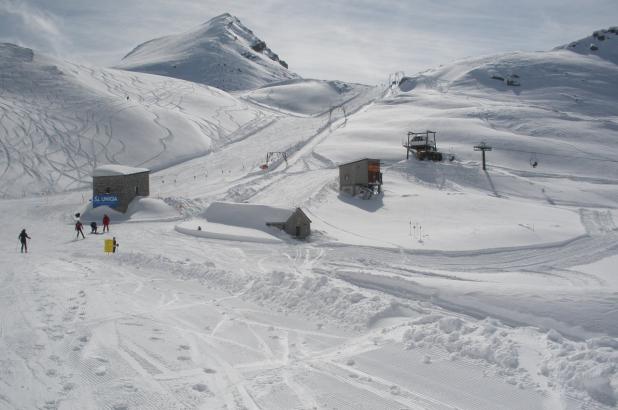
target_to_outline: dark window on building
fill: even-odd
[[[105,192],[106,194],[110,194],[111,193],[111,189],[110,187],[106,187]]]
[[[138,186],[135,186],[135,195],[139,195],[139,191]]]

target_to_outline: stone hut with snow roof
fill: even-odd
[[[93,207],[107,205],[122,213],[126,212],[131,201],[136,197],[149,196],[149,176],[150,170],[145,168],[137,168],[119,165],[110,164],[101,166],[93,170]]]
[[[294,211],[290,211],[285,221],[275,222],[266,222],[266,226],[273,226],[283,230],[290,235],[299,239],[304,239],[311,235],[311,229],[310,227],[311,221],[304,212],[300,208],[296,208]]]
[[[204,215],[209,222],[228,225],[238,226],[261,230],[266,226],[279,228],[290,235],[299,239],[303,239],[311,235],[311,221],[307,216],[300,208],[290,209],[279,208],[265,205],[241,203],[213,202],[205,211]]]

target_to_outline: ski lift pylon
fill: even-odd
[[[260,166],[260,169],[265,170],[269,169],[269,163],[271,163],[274,157],[275,158],[282,158],[285,162],[287,167],[287,152],[282,151],[280,152],[268,152],[266,156],[266,162]]]

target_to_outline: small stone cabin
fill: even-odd
[[[149,196],[149,178],[150,170],[143,168],[137,168],[119,165],[102,165],[93,171],[93,197],[100,195],[115,195],[118,199],[118,204],[113,208],[122,213],[126,212],[131,201],[136,197]]]
[[[382,178],[382,174],[380,170],[380,159],[363,158],[359,160],[339,165],[340,192],[345,192],[351,195],[355,195],[366,192],[368,190],[372,192],[376,190],[379,194],[381,192]]]
[[[290,235],[295,237],[299,239],[303,239],[311,235],[311,220],[307,216],[300,208],[296,208],[287,219],[285,222],[267,222],[266,225],[269,226],[273,226],[283,230]]]

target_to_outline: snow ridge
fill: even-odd
[[[606,29],[595,30],[590,36],[584,38],[556,48],[556,50],[569,50],[582,55],[593,55],[618,65],[618,26],[613,26]]]
[[[288,70],[288,64],[267,46],[266,42],[259,38],[236,17],[225,13],[202,24],[195,30],[180,34],[167,36],[151,40],[139,45],[124,57],[117,68],[173,77],[210,85],[224,90],[231,91],[257,88],[266,84],[300,77]]]

